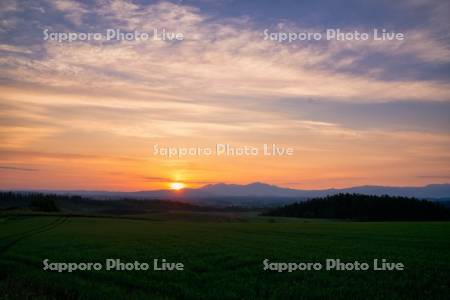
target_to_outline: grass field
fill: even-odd
[[[82,217],[47,216],[1,216],[0,221],[0,299],[232,299],[352,299],[356,298],[373,299],[447,299],[450,292],[450,223],[431,222],[415,223],[400,222],[390,223],[315,221],[254,217],[206,219],[199,221],[182,219],[168,220],[161,218],[156,220]],[[267,258],[279,262],[322,262],[327,258],[339,258],[343,261],[371,261],[375,258],[383,258],[405,264],[407,270],[394,272],[370,271],[309,271],[286,273],[263,271],[262,261]],[[60,273],[42,270],[42,261],[47,258],[54,262],[103,262],[108,258],[119,258],[123,261],[152,262],[154,258],[165,258],[169,261],[184,262],[185,271],[79,271],[71,273]]]

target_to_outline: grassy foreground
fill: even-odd
[[[321,299],[325,298],[342,299],[414,299],[418,298],[435,299],[446,299],[450,293],[450,222],[428,222],[418,223],[404,222],[388,223],[312,221],[248,217],[227,222],[208,220],[204,222],[172,220],[141,220],[110,218],[55,217],[11,217],[1,216],[0,221],[0,299],[286,299]],[[262,261],[267,258],[279,262],[322,262],[328,258],[337,258],[347,262],[356,260],[370,262],[375,258],[383,258],[405,264],[407,270],[394,272],[372,271],[302,271],[290,273],[263,271]],[[164,258],[172,262],[183,262],[186,270],[177,272],[145,271],[79,271],[71,273],[61,273],[42,270],[42,261],[47,258],[54,262],[103,262],[108,258],[119,258],[123,261],[152,262],[154,258]]]

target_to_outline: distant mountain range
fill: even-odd
[[[121,198],[136,199],[180,200],[194,203],[230,205],[269,205],[289,203],[304,200],[309,198],[320,197],[342,193],[356,193],[370,195],[383,195],[413,197],[422,199],[441,200],[450,200],[450,184],[432,184],[421,187],[397,187],[375,186],[362,186],[338,189],[305,190],[285,188],[258,182],[245,185],[229,184],[224,183],[207,185],[197,189],[193,189],[187,188],[179,191],[167,190],[140,191],[134,192],[89,191],[60,191],[40,190],[37,192],[68,195],[77,195],[99,199],[117,199]]]

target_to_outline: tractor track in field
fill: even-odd
[[[69,219],[66,217],[60,217],[47,224],[38,227],[24,232],[3,237],[0,241],[1,242],[7,241],[6,244],[0,246],[0,255],[4,253],[16,244],[25,239],[36,235],[45,232],[49,231],[65,223]]]

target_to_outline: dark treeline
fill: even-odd
[[[337,194],[339,195],[328,196],[324,198],[317,198],[276,208],[263,214],[267,216],[277,216],[307,218],[322,218],[345,219],[383,221],[411,221],[450,220],[450,210],[447,208],[437,203],[425,200],[420,200],[413,198],[385,196],[374,196],[358,194]]]
[[[31,192],[0,192],[0,207],[7,210],[28,208],[32,210],[48,212],[55,211],[78,212],[91,211],[102,213],[115,214],[129,214],[142,213],[154,210],[190,210],[197,211],[206,210],[206,208],[201,207],[185,203],[159,200],[134,200],[130,199],[106,200],[99,200],[73,195],[61,195]]]
[[[57,203],[65,200],[69,200],[76,201],[81,199],[81,197],[73,196],[64,196],[31,192],[25,192],[21,193],[15,192],[0,192],[0,208],[3,210],[9,210],[21,208],[28,208],[32,210],[38,211],[49,212],[56,212],[60,210]]]
[[[102,200],[94,199],[73,195],[61,195],[32,192],[0,192],[0,211],[23,210],[27,210],[47,212],[80,213],[115,215],[142,214],[146,213],[172,211],[188,211],[199,212],[220,211],[224,212],[231,211],[247,211],[246,209],[238,207],[224,207],[220,208],[214,207],[200,206],[188,203],[166,200],[140,200],[128,199]]]

